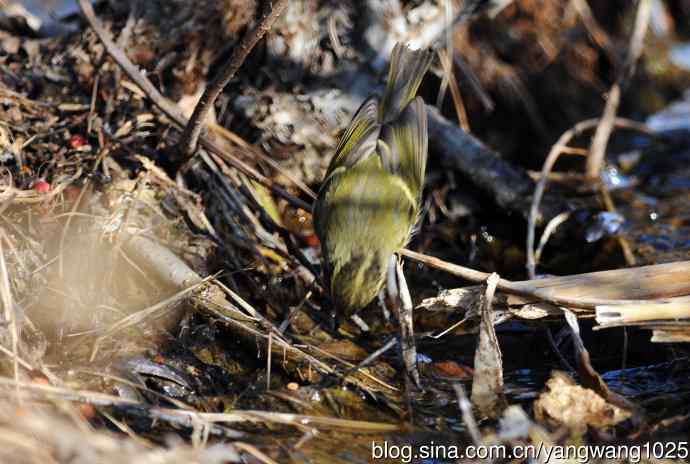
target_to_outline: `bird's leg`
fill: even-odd
[[[402,263],[395,254],[389,262],[387,273],[386,289],[388,293],[389,299],[393,304],[394,312],[397,316],[400,327],[400,341],[403,360],[407,373],[412,379],[417,387],[421,389],[420,375],[417,366],[417,354],[416,345],[414,337],[413,318],[412,312],[413,307],[409,291],[402,268]]]

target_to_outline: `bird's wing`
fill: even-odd
[[[378,100],[374,97],[369,97],[360,107],[355,114],[346,131],[341,138],[335,153],[332,159],[327,172],[326,177],[330,176],[337,168],[342,167],[348,168],[372,154],[376,148],[376,144],[381,128],[378,122]]]
[[[389,172],[400,176],[407,184],[412,194],[416,199],[422,191],[428,152],[428,141],[427,118],[425,105],[421,97],[416,97],[403,111],[397,119],[384,125],[381,131],[378,154],[381,158],[382,166]]]
[[[397,118],[402,111],[415,96],[424,76],[431,64],[434,54],[433,50],[429,49],[413,50],[398,42],[392,51],[386,88],[379,109],[379,119],[383,122],[388,122]]]

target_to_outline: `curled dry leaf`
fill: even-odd
[[[479,341],[474,360],[474,378],[471,397],[473,403],[478,409],[481,415],[492,418],[498,417],[505,406],[505,400],[503,396],[503,383],[502,356],[494,328],[492,302],[499,278],[498,274],[492,273],[487,280],[485,295],[481,298],[481,319]]]
[[[630,417],[631,413],[608,402],[592,390],[579,386],[566,374],[562,372],[555,372],[547,383],[547,392],[541,394],[539,398],[534,404],[535,417],[540,421],[545,421],[560,425],[564,425],[576,432],[584,433],[588,427],[594,427],[598,429],[610,427]]]

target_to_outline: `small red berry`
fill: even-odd
[[[68,142],[69,147],[73,149],[77,149],[81,147],[86,144],[86,139],[82,136],[78,134],[76,134],[71,136]]]
[[[50,381],[49,380],[44,374],[39,371],[32,370],[29,374],[30,379],[32,383],[36,384],[45,385],[50,385]]]
[[[79,197],[81,191],[80,187],[74,185],[70,185],[65,188],[63,192],[64,192],[65,200],[70,203],[74,203]]]
[[[36,182],[35,182],[33,186],[34,190],[40,193],[46,193],[50,191],[51,187],[49,183],[44,180],[40,180]]]
[[[304,237],[304,240],[309,247],[313,248],[317,248],[320,246],[320,242],[318,238],[315,234],[309,234]]]
[[[85,420],[89,420],[93,419],[96,415],[96,411],[94,406],[86,403],[82,403],[77,406],[77,410],[80,416]]]

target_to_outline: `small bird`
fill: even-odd
[[[361,105],[341,139],[331,161],[314,206],[313,214],[315,231],[321,242],[322,258],[325,282],[338,319],[349,318],[372,301],[382,288],[392,255],[408,242],[418,217],[426,167],[428,140],[426,107],[421,97],[416,97],[417,90],[432,61],[433,51],[429,49],[412,50],[398,42],[392,52],[387,84],[382,99],[370,95]]]

